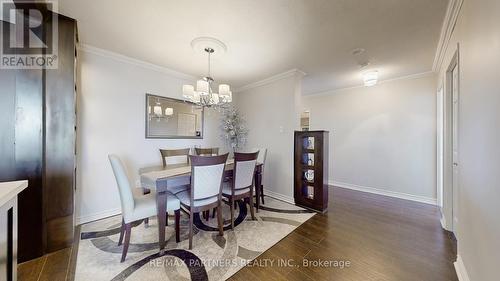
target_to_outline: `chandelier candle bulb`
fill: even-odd
[[[183,97],[187,99],[191,99],[194,98],[194,87],[191,85],[183,85],[182,92],[183,90]]]
[[[225,97],[229,96],[230,92],[230,86],[226,84],[220,84],[219,87],[219,94],[221,97]]]
[[[168,116],[172,116],[173,114],[173,108],[167,107],[165,110],[165,115]]]
[[[196,91],[200,93],[202,95],[208,95],[209,93],[209,82],[204,80],[198,80],[197,82]]]
[[[161,116],[162,114],[162,109],[160,105],[156,105],[155,107],[154,105],[153,111],[155,115]]]

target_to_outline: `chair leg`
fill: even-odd
[[[168,215],[169,217],[168,212],[166,212],[166,220],[165,221],[167,227],[168,225]]]
[[[125,226],[125,239],[122,252],[121,262],[124,262],[126,257],[130,241],[131,231],[131,223],[127,223]]]
[[[250,208],[252,220],[255,220],[254,206],[253,201],[253,195],[251,195],[248,199],[248,203]],[[258,197],[257,200],[259,200]]]
[[[262,184],[260,188],[261,188],[260,196],[261,194],[261,199],[263,206],[265,204],[264,201],[264,197],[263,186]]]
[[[212,218],[215,218],[216,210],[218,208],[214,208],[213,207]]]
[[[218,222],[219,234],[221,236],[223,236],[223,226],[222,209],[220,202],[219,205],[216,209],[217,209],[217,218]],[[215,208],[214,211],[215,213]]]
[[[231,217],[231,229],[234,229],[234,215],[235,203],[232,197],[230,200]]]
[[[149,226],[149,218],[145,218],[144,220],[144,224],[145,228],[148,228]]]
[[[190,216],[189,231],[189,248],[191,251],[192,247],[193,230],[193,218],[194,214],[191,210],[190,212]]]
[[[179,243],[180,241],[180,209],[174,211],[175,215],[175,225],[176,239],[176,243]]]
[[[124,235],[125,229],[125,224],[123,219],[122,218],[122,222],[120,230],[120,236],[119,238],[118,245],[119,247],[122,243]]]

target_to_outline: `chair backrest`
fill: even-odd
[[[254,176],[256,164],[259,153],[259,151],[255,152],[249,153],[240,153],[234,152],[234,163],[233,186],[234,190],[242,189],[250,187],[253,183]]]
[[[196,155],[201,156],[215,156],[219,154],[219,148],[217,147],[215,148],[195,148]]]
[[[114,155],[109,155],[108,157],[111,164],[112,168],[117,184],[119,192],[121,203],[122,210],[122,214],[125,220],[128,215],[133,211],[135,203],[132,191],[132,186],[127,175],[126,169],[118,156]]]
[[[225,164],[227,160],[228,154],[217,156],[196,156],[190,155],[192,176],[191,185],[191,201],[214,197],[215,196],[221,197],[223,176],[224,176]]]
[[[264,167],[267,156],[267,148],[253,148],[252,151],[258,151],[259,153],[257,160],[258,163],[262,163]]]
[[[190,148],[185,148],[187,149],[178,149],[172,150],[164,149],[160,149],[159,148],[162,159],[163,167],[166,168],[168,164],[169,165],[174,164],[182,164],[184,163],[189,164],[189,158]]]

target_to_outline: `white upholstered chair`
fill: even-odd
[[[122,223],[118,245],[120,245],[124,242],[122,253],[121,262],[125,260],[130,241],[132,222],[143,220],[157,215],[156,196],[156,192],[152,190],[149,194],[133,193],[133,185],[132,185],[128,177],[125,167],[117,155],[108,155],[117,184],[121,203],[122,215]],[[175,228],[176,234],[176,241],[179,242],[179,230],[180,204],[179,200],[172,194],[167,194],[167,211],[174,211],[176,224]],[[124,235],[125,237],[125,241],[123,241]]]
[[[267,148],[254,148],[253,151],[258,151],[259,153],[257,160],[258,163],[262,163],[261,172],[262,177],[264,176],[265,162],[266,162],[267,154]],[[260,187],[255,187],[260,189],[260,193],[262,204],[264,204],[264,198],[263,185],[261,180],[261,184]],[[255,199],[258,200],[259,200],[259,198]]]
[[[254,175],[259,152],[245,153],[234,153],[234,167],[232,181],[224,182],[222,191],[222,195],[228,199],[231,211],[231,228],[234,228],[234,202],[237,200],[244,199],[249,204],[252,218],[254,221],[255,219],[253,201],[253,195]]]
[[[192,249],[193,225],[193,214],[207,211],[214,208],[217,208],[217,216],[219,233],[222,237],[223,231],[222,211],[221,204],[222,200],[221,196],[222,184],[225,168],[225,164],[227,160],[228,154],[217,156],[190,156],[191,166],[191,185],[189,190],[175,194],[179,199],[182,206],[188,210],[190,218],[189,229],[189,249]]]

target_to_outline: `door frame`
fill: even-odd
[[[456,230],[457,228],[454,221],[454,217],[458,218],[458,209],[456,199],[459,191],[458,183],[453,183],[453,99],[453,71],[456,67],[460,78],[459,48],[458,43],[456,50],[452,58],[449,63],[445,73],[443,105],[443,129],[442,133],[443,137],[443,151],[442,184],[443,188],[442,193],[442,217],[441,221],[443,228],[454,233],[456,236]],[[460,86],[460,80],[459,78],[457,91],[459,96]]]

